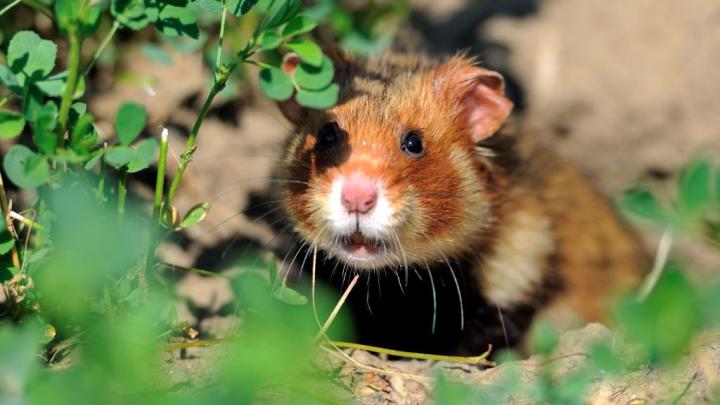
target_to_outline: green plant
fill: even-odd
[[[48,16],[67,43],[67,55],[58,55],[59,46],[33,31],[1,32],[7,49],[0,65],[0,137],[19,139],[2,158],[6,179],[19,188],[37,191],[25,211],[9,203],[4,184],[0,182],[2,217],[0,229],[0,323],[0,357],[6,360],[0,368],[0,402],[75,403],[89,397],[101,402],[124,403],[138,397],[151,404],[179,400],[167,391],[158,370],[167,336],[186,336],[186,328],[178,324],[164,287],[152,284],[160,265],[155,258],[156,247],[169,233],[192,226],[203,219],[211,206],[203,201],[179,216],[173,202],[195,150],[202,124],[215,100],[239,66],[258,68],[261,87],[269,98],[280,101],[295,97],[300,104],[312,108],[326,108],[337,102],[338,86],[332,82],[335,68],[310,35],[318,22],[301,13],[301,0],[66,0],[46,1],[22,0],[0,7],[0,16],[26,5]],[[148,115],[143,105],[125,101],[116,112],[114,123],[115,142],[101,142],[95,119],[86,104],[93,71],[107,49],[114,47],[116,33],[155,30],[154,35],[184,47],[181,37],[194,41],[210,37],[216,26],[202,23],[205,18],[220,24],[212,64],[212,83],[187,140],[177,171],[165,187],[168,146],[166,131],[159,140],[144,134]],[[249,334],[228,349],[228,358],[239,358],[253,369],[232,362],[224,366],[227,373],[249,382],[240,390],[227,389],[220,393],[198,393],[199,398],[248,398],[276,374],[258,375],[259,364],[273,356],[279,367],[287,367],[298,347],[300,314],[285,307],[305,298],[283,285],[273,286],[268,275],[276,271],[274,263],[265,263],[263,282],[253,281],[253,294],[278,298],[274,304],[256,309],[266,317],[247,316]],[[151,217],[143,213],[141,202],[128,194],[128,181],[158,161]],[[252,26],[244,42],[231,51],[225,42],[226,29],[232,17],[238,26]],[[277,55],[293,52],[302,60],[295,74],[289,75],[277,66]],[[91,56],[86,58],[86,43],[109,25]],[[293,365],[299,375],[313,371],[304,363]],[[250,293],[242,288],[246,281],[236,281],[239,297]],[[262,348],[268,339],[277,343],[270,353]],[[293,326],[293,334],[279,335],[276,330]],[[63,69],[57,66],[58,58],[67,61]],[[307,346],[314,341],[307,333]],[[237,37],[229,45],[238,45]]]

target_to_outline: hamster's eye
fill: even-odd
[[[402,139],[401,144],[401,150],[406,154],[414,158],[418,158],[424,155],[425,149],[422,143],[422,138],[419,132],[415,130],[411,130],[406,132]]]
[[[330,122],[323,125],[319,130],[316,137],[316,143],[315,147],[319,150],[323,150],[333,146],[340,140],[340,129],[336,122]]]

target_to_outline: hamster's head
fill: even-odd
[[[495,133],[510,113],[513,104],[504,96],[504,83],[500,74],[475,66],[470,59],[458,56],[442,64],[411,57],[394,56],[360,65],[348,62],[337,71],[336,80],[341,87],[340,101],[335,107],[322,111],[302,109],[293,99],[280,104],[286,116],[297,125],[297,133],[291,142],[286,157],[285,205],[296,229],[307,243],[317,247],[355,269],[373,269],[414,265],[426,265],[468,252],[472,242],[481,237],[494,221],[492,209],[500,187],[491,157],[477,144]],[[293,66],[283,66],[289,72]]]

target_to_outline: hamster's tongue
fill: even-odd
[[[352,236],[344,241],[343,248],[349,254],[358,258],[368,258],[379,253],[380,251],[380,246],[379,242],[371,240],[365,237],[360,232],[355,232]]]

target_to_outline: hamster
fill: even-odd
[[[294,99],[279,103],[281,111],[296,126],[283,163],[287,179],[284,186],[285,207],[292,225],[306,246],[317,247],[323,257],[321,273],[359,273],[366,281],[363,292],[354,291],[359,338],[366,343],[414,351],[479,354],[491,343],[499,347],[518,345],[536,318],[545,317],[562,327],[607,319],[608,301],[616,292],[629,290],[637,282],[646,262],[637,241],[575,167],[544,148],[525,148],[516,135],[501,130],[514,105],[505,95],[502,75],[476,65],[474,60],[461,54],[442,61],[418,55],[389,53],[371,60],[355,60],[333,54],[341,97],[336,106],[323,111],[302,108]],[[295,56],[284,60],[283,69],[292,74],[300,60]]]

